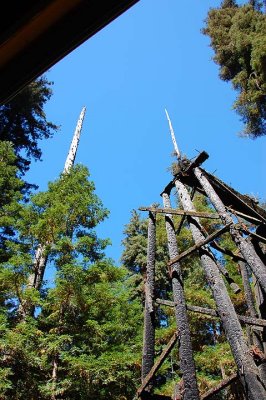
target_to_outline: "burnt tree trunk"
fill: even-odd
[[[142,372],[141,377],[143,382],[146,376],[147,376],[154,364],[155,348],[155,320],[154,303],[155,281],[155,264],[156,242],[156,214],[149,213],[148,233],[147,256],[147,264],[145,284],[145,299],[144,322],[143,350],[142,359]],[[149,385],[146,390],[148,391],[151,390],[151,385]]]
[[[229,296],[224,282],[210,250],[204,245],[199,251],[200,258],[202,266],[205,272],[206,277],[212,291],[216,304],[218,313],[221,319],[222,325],[231,348],[240,376],[241,381],[249,400],[263,399],[266,395],[266,391],[262,383],[258,380],[259,372],[251,355],[244,338],[241,326],[239,322],[233,305]],[[176,180],[175,185],[182,205],[185,210],[195,210],[186,187],[180,181]],[[204,239],[201,229],[200,223],[198,218],[188,217],[188,219],[195,243]]]
[[[256,252],[250,240],[243,238],[241,234],[234,226],[232,217],[228,214],[224,205],[219,197],[206,177],[201,169],[197,167],[193,170],[195,175],[202,187],[212,203],[216,210],[219,214],[222,221],[225,225],[232,223],[232,225],[230,228],[230,232],[233,240],[240,250],[242,255],[258,280],[265,293],[266,293],[266,266]]]
[[[34,264],[34,272],[29,278],[28,287],[31,287],[40,290],[41,285],[43,280],[43,277],[47,261],[46,248],[48,246],[42,245],[38,245],[35,255]]]
[[[179,350],[180,366],[182,374],[184,386],[184,391],[183,396],[184,400],[199,400],[199,395],[196,378],[196,372],[194,363],[190,331],[184,291],[180,264],[177,262],[172,265],[172,272],[171,276],[172,282],[173,295],[175,306],[175,313],[177,325],[179,332]],[[165,221],[168,241],[168,245],[170,260],[178,256],[178,249],[174,225],[172,216],[168,214],[165,217]],[[170,208],[171,206],[169,195],[166,193],[162,193],[164,208]]]

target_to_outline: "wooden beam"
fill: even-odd
[[[255,233],[251,232],[246,228],[242,225],[238,228],[238,229],[243,232],[261,242],[266,243],[266,238]]]
[[[172,400],[172,397],[163,395],[153,394],[147,392],[143,392],[142,396],[141,394],[141,399],[144,400]]]
[[[216,238],[225,232],[228,231],[232,223],[229,223],[220,229],[216,231],[210,235],[205,239],[199,242],[191,247],[187,250],[183,252],[176,257],[172,259],[168,262],[169,267],[170,266],[186,257],[202,247],[203,246],[214,240]]]
[[[176,343],[178,339],[179,336],[178,331],[176,331],[161,354],[153,366],[148,374],[143,381],[140,387],[137,391],[137,396],[140,397],[142,393],[149,384],[152,379],[163,363],[166,358],[169,354]]]
[[[206,392],[200,397],[200,400],[205,400],[209,399],[214,395],[218,393],[225,388],[234,382],[238,379],[238,377],[237,373],[235,373],[223,380],[216,386],[210,389]]]
[[[189,174],[194,168],[198,167],[202,164],[209,158],[209,154],[205,151],[202,151],[188,167],[185,171],[181,171],[184,173]]]
[[[146,207],[143,206],[138,208],[141,211],[150,211],[148,212],[167,214],[185,216],[190,216],[202,218],[216,219],[220,218],[218,214],[216,213],[211,213],[192,211],[187,211],[180,209],[166,208]]]
[[[226,207],[227,210],[231,213],[245,219],[252,220],[253,222],[259,224],[257,223],[262,224],[264,222],[263,219],[264,218],[259,219],[246,214],[236,210],[230,207]]]
[[[238,319],[242,322],[249,325],[255,326],[266,327],[266,320],[252,317],[245,316],[237,314]],[[218,312],[216,310],[203,307],[195,306],[191,305],[187,305],[187,309],[190,311],[199,313],[212,316],[218,318],[219,318]],[[158,304],[164,305],[166,306],[175,307],[175,303],[171,301],[159,299],[157,297],[156,302]]]
[[[216,250],[217,250],[222,253],[231,257],[233,261],[241,261],[245,262],[245,260],[239,253],[235,253],[229,249],[221,247],[215,240],[214,241],[210,243],[210,246]]]

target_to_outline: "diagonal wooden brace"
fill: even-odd
[[[194,252],[203,246],[214,240],[216,238],[225,232],[228,231],[232,223],[229,223],[222,228],[216,231],[210,235],[205,239],[199,242],[191,247],[187,250],[183,252],[176,257],[169,261],[168,264],[170,266],[186,257]]]
[[[216,386],[212,388],[203,394],[200,398],[200,400],[205,400],[209,399],[213,396],[218,393],[225,388],[234,382],[238,379],[238,377],[237,373],[234,373],[227,378],[223,380]]]
[[[177,330],[171,338],[166,347],[161,354],[143,381],[141,386],[140,387],[137,391],[137,396],[140,397],[142,393],[149,384],[152,379],[163,363],[166,358],[169,354],[176,343],[178,339],[179,335]]]

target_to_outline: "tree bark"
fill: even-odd
[[[68,173],[74,164],[81,133],[83,121],[85,116],[86,109],[87,108],[83,107],[74,133],[67,158],[65,164],[63,173]]]
[[[56,386],[57,382],[58,364],[58,354],[55,354],[53,360],[52,378],[52,387],[51,400],[56,400]]]
[[[179,352],[180,364],[184,385],[184,391],[183,396],[184,400],[199,400],[199,393],[197,385],[195,365],[194,363],[192,347],[190,330],[183,285],[180,263],[176,262],[172,266],[172,277],[171,275],[172,283],[173,295],[175,306],[175,313],[177,325],[179,330],[180,338]],[[174,225],[172,216],[169,214],[165,216],[165,220],[168,242],[168,246],[170,259],[173,259],[178,256],[178,248]],[[162,193],[164,208],[171,208],[170,199],[168,193]]]
[[[242,329],[237,317],[234,307],[229,296],[224,282],[221,276],[218,268],[214,260],[213,255],[205,245],[199,252],[202,266],[205,272],[206,277],[212,291],[216,303],[217,309],[219,315],[234,357],[236,364],[241,376],[240,377],[242,384],[245,389],[248,399],[253,400],[261,399],[265,398],[266,394],[265,388],[258,379],[259,372],[252,357],[249,352],[249,349],[244,339]],[[181,202],[185,210],[195,210],[186,188],[180,181],[176,180],[175,185]],[[198,218],[188,217],[188,219],[195,243],[201,242],[204,238],[202,233],[201,226]]]
[[[145,292],[144,328],[143,344],[142,365],[142,372],[141,377],[143,382],[145,378],[148,374],[152,368],[154,364],[155,348],[155,322],[154,303],[155,281],[155,264],[156,242],[156,215],[150,212],[149,214],[148,233],[147,256],[147,267],[146,271]],[[151,384],[147,389],[147,390],[151,390]]]

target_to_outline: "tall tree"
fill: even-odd
[[[219,8],[213,8],[209,11],[205,27],[202,32],[211,38],[211,46],[215,53],[213,60],[220,66],[220,78],[225,81],[231,81],[234,89],[239,93],[233,107],[240,116],[245,125],[242,134],[254,138],[261,136],[266,134],[266,16],[262,9],[261,2],[257,1],[250,1],[245,4],[239,5],[233,0],[224,0]]]
[[[40,160],[42,153],[38,142],[43,139],[52,137],[54,133],[58,128],[56,125],[48,121],[44,110],[44,106],[51,97],[52,93],[51,84],[45,77],[41,77],[27,86],[21,91],[8,103],[0,106],[0,141],[9,141],[13,143],[14,150],[17,157],[17,165],[22,176],[30,167],[31,159]]]

